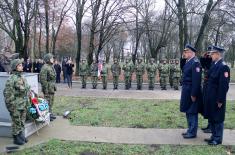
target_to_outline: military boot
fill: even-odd
[[[56,119],[56,115],[55,117],[51,112],[50,117],[50,121],[52,121]]]
[[[178,87],[174,87],[174,90],[179,90]]]
[[[20,134],[16,135],[13,135],[13,140],[14,138],[13,142],[14,144],[19,145],[24,145],[26,143],[21,139]]]
[[[25,136],[24,132],[21,131],[19,134],[20,138],[26,143],[28,142],[28,140]]]

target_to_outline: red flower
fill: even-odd
[[[31,100],[33,104],[38,104],[38,99],[36,98],[32,98]]]

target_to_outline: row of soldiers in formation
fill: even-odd
[[[179,60],[175,59],[171,59],[169,64],[168,64],[166,59],[162,59],[159,65],[156,64],[154,59],[152,57],[147,65],[144,63],[142,58],[138,58],[137,63],[134,65],[130,58],[126,58],[125,63],[122,67],[119,63],[117,58],[114,58],[114,62],[110,68],[112,73],[114,89],[118,89],[118,85],[119,77],[121,73],[121,68],[124,72],[125,86],[126,91],[127,90],[131,88],[132,76],[135,71],[135,75],[136,73],[137,90],[141,90],[142,88],[143,80],[143,76],[145,72],[145,68],[148,74],[149,90],[154,90],[155,81],[157,73],[157,69],[158,70],[160,82],[160,86],[162,90],[166,90],[167,82],[169,76],[169,82],[171,87],[173,87],[177,91],[179,87],[179,83],[181,75],[181,71],[180,67]],[[85,59],[82,59],[82,61],[79,68],[79,74],[81,77],[82,84],[82,88],[86,88],[86,82],[88,74],[90,74],[92,83],[93,89],[96,89],[97,85],[99,68],[97,62],[94,60],[89,69],[88,65]],[[107,77],[109,70],[109,69],[104,61],[100,70],[100,74],[102,79],[103,87],[103,89],[107,89]]]

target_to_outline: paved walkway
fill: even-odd
[[[117,90],[113,90],[113,86],[111,82],[110,84],[109,82],[107,90],[103,90],[102,88],[102,84],[98,84],[98,85],[97,89],[91,89],[91,84],[87,84],[87,89],[81,89],[81,84],[79,83],[74,83],[73,85],[73,89],[69,89],[67,85],[68,84],[59,84],[57,85],[58,89],[56,93],[57,96],[70,96],[89,97],[110,98],[121,98],[148,99],[180,99],[181,92],[179,89],[178,91],[171,89],[173,88],[168,87],[167,90],[160,90],[160,86],[158,84],[155,86],[155,90],[148,90],[148,84],[144,84],[143,86],[143,90],[136,90],[136,84],[134,83],[132,84],[132,88],[129,90],[124,90],[124,85],[123,83],[119,84],[119,89]],[[235,100],[235,85],[231,84],[230,87],[229,91],[227,94],[227,100]]]
[[[53,122],[48,126],[40,130],[39,131],[39,135],[35,134],[29,137],[29,142],[21,148],[29,147],[45,142],[53,138],[63,140],[83,141],[96,142],[112,143],[135,144],[164,144],[185,145],[205,145],[204,138],[209,138],[209,134],[202,133],[200,129],[198,132],[198,137],[194,139],[183,139],[180,133],[184,132],[184,129],[147,129],[125,128],[99,127],[74,126],[70,125],[69,121],[60,117]],[[227,128],[224,132],[224,136],[223,145],[235,145],[235,130],[227,130]],[[3,152],[6,145],[7,146],[12,145],[12,138],[6,138],[0,137],[0,152]]]

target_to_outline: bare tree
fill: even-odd
[[[48,0],[44,0],[44,4],[45,14],[45,22],[46,36],[46,52],[49,53],[50,52],[49,47],[49,40],[50,36],[49,27],[49,4]]]
[[[54,0],[53,4],[52,19],[52,33],[51,38],[52,42],[51,40],[52,48],[52,52],[55,56],[55,52],[57,37],[59,32],[62,24],[68,12],[71,8],[73,4],[73,2],[71,3],[69,3],[69,0],[67,0],[63,2],[57,1],[59,0]],[[61,5],[58,5],[59,4]]]
[[[34,9],[35,9],[34,5],[35,1],[33,0],[20,0],[22,1],[14,0],[13,2],[8,0],[3,0],[5,1],[0,1],[0,28],[5,31],[14,42],[16,51],[20,53],[20,57],[25,57],[23,58],[27,59],[29,54],[28,52],[28,48],[30,29],[30,25],[32,20],[34,16]]]
[[[88,58],[88,64],[90,65],[92,63],[93,59],[93,55],[95,48],[94,42],[95,40],[95,36],[97,24],[99,12],[100,12],[101,0],[97,0],[95,1],[91,0],[92,17],[91,23],[90,34],[89,49],[88,56],[87,60]]]
[[[202,49],[202,45],[204,37],[204,33],[209,21],[211,13],[219,2],[221,1],[219,0],[217,0],[214,4],[213,0],[209,0],[207,4],[207,5],[202,21],[198,35],[197,39],[195,43],[195,48],[200,51],[204,50]]]
[[[86,2],[88,1],[86,0],[75,0],[76,8],[76,23],[75,21],[76,27],[77,40],[77,44],[76,61],[76,73],[78,76],[79,72],[79,66],[81,54],[82,42],[82,21],[85,11],[84,12]]]

